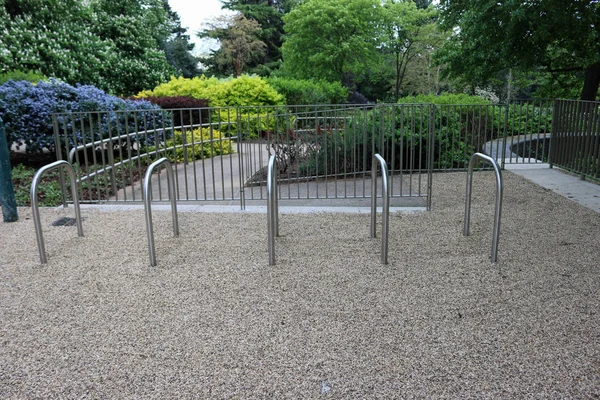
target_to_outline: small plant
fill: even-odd
[[[22,164],[18,164],[12,168],[12,175],[15,192],[15,199],[18,207],[31,206],[31,201],[30,193],[33,177],[35,175],[36,169]],[[56,206],[62,203],[62,197],[59,180],[59,172],[56,170],[45,173],[41,179],[38,188],[38,205],[43,206]]]

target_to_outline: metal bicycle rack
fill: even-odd
[[[481,153],[474,153],[469,162],[467,177],[465,214],[463,236],[469,236],[470,215],[471,195],[471,191],[473,171],[474,164],[477,159],[484,161],[492,166],[494,169],[496,177],[496,188],[495,211],[491,256],[491,261],[495,263],[497,262],[499,235],[500,231],[500,223],[502,203],[503,189],[502,175],[497,163],[493,158]]]
[[[277,180],[275,166],[276,159],[273,154],[269,159],[267,170],[267,208],[268,230],[268,243],[269,265],[275,265],[275,236],[279,236],[278,211],[278,199]]]
[[[388,245],[389,223],[389,181],[387,163],[380,154],[374,154],[372,161],[372,171],[371,204],[371,238],[376,238],[377,200],[377,164],[381,165],[382,179],[382,195],[383,199],[382,210],[382,239],[381,262],[383,265],[388,264]]]
[[[179,233],[176,198],[174,175],[171,163],[167,158],[161,158],[150,165],[145,174],[143,185],[143,191],[147,232],[149,250],[150,264],[152,266],[156,266],[156,259],[151,211],[151,202],[152,198],[151,185],[151,177],[154,169],[165,163],[167,174],[167,178],[168,192],[171,204],[174,237],[178,237]]]
[[[389,182],[387,164],[383,158],[378,154],[373,155],[372,178],[371,224],[371,238],[376,238],[377,175],[377,165],[380,164],[382,172],[382,194],[383,198],[382,215],[383,220],[382,233],[382,247],[381,260],[382,264],[388,264],[388,244],[389,222]],[[275,165],[276,160],[275,156],[271,156],[267,168],[267,209],[268,231],[268,243],[269,265],[275,265],[275,237],[279,236],[278,205],[278,196],[277,181]]]
[[[79,202],[77,191],[75,174],[72,165],[66,161],[60,160],[40,168],[33,177],[30,195],[31,195],[31,203],[37,241],[41,263],[46,265],[47,261],[40,219],[39,208],[37,197],[37,192],[41,176],[46,172],[55,169],[63,167],[67,169],[71,183],[71,187],[75,212],[78,235],[80,237],[84,236],[82,226]]]

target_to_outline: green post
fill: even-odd
[[[0,204],[2,208],[3,218],[4,222],[14,222],[18,220],[17,207],[14,192],[9,154],[9,149],[2,119],[0,117]]]

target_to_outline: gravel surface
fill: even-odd
[[[51,226],[59,217],[73,217],[73,209],[42,209],[48,264],[40,266],[30,209],[20,209],[20,222],[0,225],[0,399],[67,398],[459,398],[596,398],[600,396],[600,215],[505,171],[505,190],[498,264],[490,263],[495,179],[486,171],[474,176],[471,236],[462,237],[465,173],[435,175],[433,211],[419,214],[393,214],[390,220],[389,265],[380,265],[380,239],[369,240],[369,216],[341,214],[281,215],[280,237],[276,239],[277,266],[268,267],[266,215],[180,213],[180,238],[172,238],[170,212],[155,212],[154,221],[158,267],[149,267],[143,211],[111,212],[83,211],[85,237],[78,238],[75,226]]]

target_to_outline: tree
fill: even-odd
[[[383,32],[381,49],[386,54],[390,54],[393,58],[394,72],[394,100],[397,101],[400,96],[400,90],[406,74],[409,63],[416,57],[423,54],[426,49],[426,45],[424,31],[431,30],[438,12],[432,8],[418,9],[415,3],[411,1],[385,0],[383,4],[383,21],[382,28]]]
[[[492,0],[471,1],[467,0],[441,0],[440,7],[444,27],[454,30],[454,34],[436,55],[438,63],[446,63],[445,71],[449,76],[462,78],[473,84],[484,84],[497,72],[514,68],[524,70],[538,69],[549,74],[581,73],[585,76],[580,98],[584,100],[596,100],[600,82],[600,3],[595,0],[566,1],[562,0],[539,0],[533,1],[511,0],[502,1]]]
[[[433,62],[433,54],[447,39],[449,35],[445,32],[441,31],[437,23],[431,23],[422,27],[419,33],[418,48],[416,51],[416,56],[409,61],[401,89],[402,93],[408,95],[417,95],[421,94],[426,95],[432,94],[437,95],[444,89],[449,89],[450,85],[449,81],[442,79],[441,66],[437,65]]]
[[[104,73],[110,83],[109,90],[113,93],[128,95],[152,87],[167,80],[170,75],[174,72],[168,63],[162,44],[169,36],[173,26],[163,5],[162,0],[91,0],[90,4],[95,15],[95,22],[92,26],[93,32],[103,40],[114,45],[114,49],[108,61],[104,66]]]
[[[60,79],[72,84],[90,84],[112,93],[127,95],[155,85],[167,79],[172,72],[161,44],[169,36],[173,26],[163,6],[163,0],[6,0],[0,0],[0,22],[4,28],[0,32],[0,73],[18,70],[29,70]]]
[[[111,45],[102,41],[87,27],[94,23],[94,17],[89,8],[74,0],[62,2],[38,0],[25,1],[21,0],[0,0],[0,24],[5,28],[0,30],[0,71],[4,73],[19,70],[40,72],[44,75],[58,78],[71,82],[78,81],[81,77],[85,77],[85,82],[100,86],[104,84],[99,66],[103,65],[110,56]]]
[[[284,70],[294,77],[308,79],[323,79],[332,82],[341,82],[350,87],[353,77],[371,63],[377,61],[376,41],[377,23],[380,18],[379,0],[305,0],[284,17],[284,26],[287,36],[282,47]]]
[[[413,0],[418,9],[426,9],[432,5],[433,1],[431,0]]]
[[[165,43],[164,49],[168,63],[175,71],[177,76],[182,76],[186,78],[191,78],[199,74],[198,66],[198,60],[190,53],[194,47],[194,43],[189,43],[189,36],[185,35],[179,35],[170,40]]]
[[[208,24],[209,28],[199,34],[200,37],[208,37],[220,40],[220,49],[212,54],[217,65],[231,68],[235,77],[240,76],[246,64],[261,57],[265,54],[266,48],[265,43],[258,39],[257,35],[260,30],[260,25],[255,20],[249,20],[240,14],[232,16],[220,16]]]
[[[223,8],[241,13],[245,18],[258,22],[261,30],[257,33],[257,37],[266,44],[266,51],[263,57],[253,62],[248,62],[248,70],[259,75],[269,75],[271,72],[279,67],[281,60],[281,47],[283,39],[284,29],[283,16],[291,11],[292,8],[299,3],[299,0],[222,0]]]
[[[167,0],[162,0],[164,9],[170,21],[171,25],[170,37],[162,43],[162,47],[165,52],[169,64],[175,71],[176,75],[190,78],[199,74],[198,63],[198,59],[191,54],[196,44],[190,42],[190,36],[186,34],[187,28],[182,28],[180,18],[176,11],[172,10]]]

